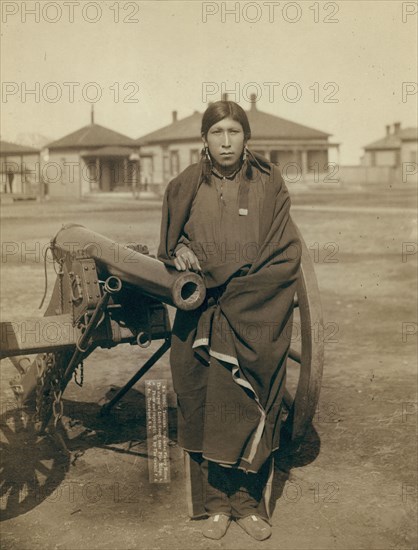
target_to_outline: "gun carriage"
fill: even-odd
[[[19,404],[33,421],[37,432],[41,434],[54,429],[62,415],[62,395],[73,376],[78,385],[82,383],[83,362],[97,347],[110,348],[126,343],[146,348],[156,339],[163,343],[136,373],[101,410],[103,414],[107,413],[126,393],[164,354],[170,347],[171,329],[167,305],[187,310],[198,308],[205,298],[205,286],[199,274],[190,271],[178,272],[152,257],[145,245],[123,246],[80,225],[71,224],[63,227],[52,240],[50,246],[57,276],[50,301],[43,317],[1,323],[1,358],[10,357],[18,372],[11,385]],[[287,414],[284,426],[293,441],[301,440],[312,420],[318,403],[323,363],[323,339],[317,337],[317,328],[323,326],[320,299],[312,262],[302,238],[302,266],[295,299],[294,332],[288,359],[288,382],[284,402]]]

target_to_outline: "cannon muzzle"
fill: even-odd
[[[166,266],[163,262],[113,241],[78,224],[70,224],[63,227],[52,240],[51,245],[54,258],[58,261],[65,261],[69,266],[75,257],[83,256],[93,259],[98,267],[98,274],[103,279],[112,276],[119,278],[122,282],[132,285],[145,294],[183,310],[192,310],[198,308],[205,298],[206,290],[202,277],[195,272],[178,272],[174,269]]]

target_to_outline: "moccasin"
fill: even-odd
[[[253,538],[260,541],[268,538],[271,536],[272,532],[270,525],[258,515],[250,515],[243,518],[237,518],[236,521],[241,528],[245,531]]]
[[[222,513],[211,515],[208,519],[207,519],[203,528],[202,533],[205,537],[213,539],[218,539],[222,538],[225,534],[229,526],[231,519],[228,515]]]

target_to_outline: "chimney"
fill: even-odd
[[[228,101],[228,93],[223,93],[221,97],[222,101]]]
[[[175,122],[177,122],[177,111],[175,110],[173,111],[172,112],[172,120],[173,124]]]
[[[396,122],[395,124],[394,122],[394,134],[398,134],[400,132],[401,124],[400,122]]]
[[[390,125],[386,125],[386,136],[389,136],[390,134]]]
[[[92,104],[91,109],[91,124],[92,124],[96,123],[94,121],[94,104]]]
[[[257,95],[254,93],[253,92],[250,96],[250,101],[251,105],[250,110],[253,111],[257,110],[256,103],[257,99]]]

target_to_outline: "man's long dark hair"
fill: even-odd
[[[210,128],[215,124],[226,118],[230,118],[239,123],[243,129],[245,143],[251,138],[251,130],[247,115],[243,108],[241,106],[234,102],[226,100],[220,100],[209,105],[203,115],[201,126],[201,134],[203,138],[206,138]],[[204,148],[202,150],[203,170],[202,179],[205,183],[209,183],[212,169],[212,163],[207,159]],[[252,179],[253,175],[251,163],[247,159],[245,173],[246,179]]]
[[[201,134],[205,139],[210,128],[215,124],[226,118],[230,118],[235,121],[241,124],[242,128],[243,128],[245,141],[248,141],[251,137],[251,131],[247,115],[243,108],[235,102],[224,100],[209,104],[209,105],[203,115],[201,126]]]

